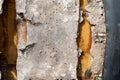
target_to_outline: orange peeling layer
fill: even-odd
[[[83,51],[82,54],[79,59],[79,66],[80,64],[79,69],[80,69],[78,73],[78,76],[79,80],[87,80],[85,79],[92,80],[90,79],[92,74],[90,71],[91,63],[91,58],[90,51],[92,40],[92,35],[91,26],[88,20],[87,19],[85,7],[88,3],[88,0],[80,0],[80,7],[83,12],[82,17],[83,17],[83,21],[79,24],[79,30],[78,43],[78,47]]]

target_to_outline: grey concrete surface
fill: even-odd
[[[55,80],[59,79],[66,80],[76,79],[76,75],[77,57],[77,44],[76,46],[77,31],[79,15],[79,0],[46,0],[20,0],[17,3],[17,13],[23,13],[25,17],[27,25],[27,42],[24,41],[22,36],[24,35],[24,28],[21,21],[19,24],[19,32],[20,32],[18,44],[18,55],[17,66],[18,76],[18,80],[31,80],[29,79],[36,80]]]

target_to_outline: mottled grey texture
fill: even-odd
[[[26,4],[27,6],[26,2],[28,1],[32,1],[30,0],[16,0],[16,12],[19,13],[25,13],[26,11]]]
[[[21,24],[21,26],[19,26],[20,36],[19,34],[18,51],[17,70],[18,80],[31,80],[29,79],[36,80],[43,80],[41,79],[48,80],[53,80],[58,79],[67,80],[76,79],[76,75],[77,57],[77,44],[76,46],[77,31],[79,15],[79,0],[20,0],[15,4],[19,4],[17,6],[17,13],[23,13],[27,22],[27,43],[25,43],[22,37],[24,28]]]

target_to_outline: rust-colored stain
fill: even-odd
[[[92,74],[90,70],[91,64],[91,56],[90,51],[92,40],[92,35],[91,26],[88,20],[87,19],[85,7],[88,3],[88,0],[80,0],[80,8],[83,12],[82,17],[83,17],[83,21],[79,24],[79,31],[78,42],[78,46],[82,51],[82,53],[79,59],[79,63],[80,67],[79,65],[78,79],[81,80],[93,80],[91,79],[92,75]]]
[[[17,24],[17,38],[19,41],[20,37],[22,37],[22,39],[26,44],[27,40],[27,25],[26,21],[23,21]],[[22,31],[21,29],[22,27]],[[20,36],[21,35],[23,36]]]
[[[17,26],[17,45],[19,41],[20,31],[20,24],[18,22],[16,26]]]
[[[24,28],[23,35],[23,39],[26,43],[27,41],[27,24],[25,20],[22,22],[23,29]]]

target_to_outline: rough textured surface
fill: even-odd
[[[23,20],[23,18],[21,19],[19,14],[17,19],[18,21],[18,40],[18,57],[17,64],[18,76],[18,80],[38,80],[42,79],[49,80],[61,79],[66,80],[76,79],[76,75],[77,57],[77,44],[76,46],[77,31],[79,15],[78,13],[79,11],[79,1],[77,0],[29,0],[18,0],[16,4],[18,4],[17,7],[17,13],[21,13],[25,16],[25,21],[19,21],[21,20],[19,19]],[[24,40],[24,38],[27,34],[27,41]],[[26,31],[27,28],[27,32],[28,33],[23,32]]]
[[[87,14],[88,16],[88,20],[92,26],[91,29],[92,27],[92,45],[91,49],[92,61],[92,67],[91,65],[92,72],[97,73],[95,74],[100,74],[102,71],[103,66],[104,54],[105,50],[106,36],[106,30],[105,21],[105,17],[104,8],[102,0],[90,0],[88,5],[86,7]]]
[[[84,70],[86,69],[86,74],[87,74],[91,73],[91,77],[100,76],[98,75],[102,76],[101,73],[102,75],[103,66],[104,56],[106,40],[106,34],[105,17],[104,8],[102,0],[82,0],[84,1],[81,0],[81,16],[84,16],[79,18],[81,19],[80,22],[80,29],[82,29],[78,32],[80,32],[80,40],[78,41],[80,46],[81,51],[82,53],[80,57],[81,63],[82,64],[80,67],[83,71]],[[91,61],[87,61],[90,59],[87,57],[82,57],[85,56],[85,50],[83,49],[91,48],[90,52],[91,54]],[[90,70],[87,72],[86,65],[87,66],[89,65],[87,64],[91,64]],[[82,5],[85,5],[86,6],[84,11],[84,6]],[[91,30],[89,29],[89,25],[91,28]],[[92,38],[92,43],[89,42],[91,42],[91,38]],[[84,66],[83,69],[81,66]],[[92,33],[90,31],[92,30]],[[91,37],[91,33],[92,35],[92,37]],[[89,54],[86,55],[89,56]],[[91,63],[92,60],[92,65]],[[82,74],[85,72],[81,73]],[[88,1],[88,3],[86,2]],[[86,18],[87,16],[87,20]],[[82,80],[84,80],[83,78]],[[89,24],[90,22],[90,25]],[[88,44],[89,43],[91,44]],[[88,67],[87,68],[89,69]]]
[[[17,66],[18,80],[31,80],[29,79],[36,80],[43,79],[48,80],[61,79],[65,80],[76,79],[77,57],[77,46],[76,42],[78,25],[78,19],[81,19],[81,23],[82,22],[82,18],[79,14],[79,0],[27,0],[16,0],[17,21],[18,37],[18,53]],[[106,37],[106,31],[104,15],[104,9],[103,5],[102,0],[89,0],[89,4],[86,7],[87,18],[90,23],[92,26],[92,46],[91,50],[92,58],[92,66],[91,68],[93,73],[101,73],[103,64],[103,59],[105,47]],[[0,0],[0,15],[2,11],[2,4],[3,0]],[[2,31],[0,34],[1,35]]]

